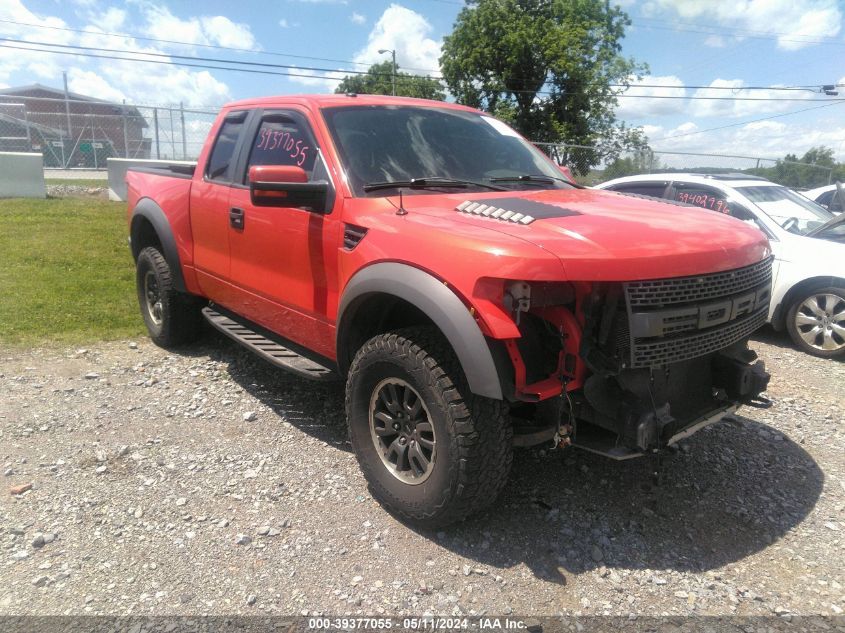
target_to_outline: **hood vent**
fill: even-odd
[[[526,225],[532,223],[535,219],[533,216],[508,209],[485,204],[478,202],[465,201],[455,208],[458,212],[485,217],[489,217],[513,223]]]
[[[538,219],[546,219],[567,217],[580,215],[580,212],[555,205],[523,198],[511,197],[494,198],[472,201],[466,200],[456,207],[456,211],[470,215],[492,218],[516,224],[527,225]]]

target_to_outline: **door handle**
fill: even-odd
[[[242,230],[244,229],[244,210],[240,208],[232,207],[229,212],[230,226],[235,229]]]

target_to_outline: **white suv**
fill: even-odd
[[[763,179],[741,174],[706,175],[682,173],[664,173],[619,178],[601,184],[596,188],[628,194],[636,194],[671,200],[727,214],[755,225],[769,237],[775,259],[772,298],[769,320],[779,331],[785,327],[798,347],[811,354],[828,358],[845,356],[845,214],[837,216],[790,189]],[[683,204],[675,209],[682,221]]]

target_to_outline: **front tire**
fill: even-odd
[[[434,328],[409,328],[371,338],[357,353],[350,367],[346,388],[346,406],[351,442],[360,466],[374,496],[383,506],[403,519],[420,527],[433,528],[459,521],[491,503],[506,483],[512,460],[512,432],[507,407],[504,402],[476,396],[470,392],[459,364],[450,346]]]
[[[136,263],[136,282],[139,306],[150,337],[157,345],[167,348],[192,342],[198,338],[202,330],[201,304],[197,298],[177,291],[173,285],[173,276],[169,265],[161,253],[155,247],[146,247],[139,253]]]
[[[837,358],[845,356],[845,289],[838,287],[826,287],[802,293],[789,309],[786,319],[787,329],[793,341],[801,350],[813,355],[825,358]]]

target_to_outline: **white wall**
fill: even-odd
[[[135,159],[107,158],[108,169],[109,199],[115,201],[126,201],[127,195],[127,186],[125,180],[127,170],[131,167],[164,167],[168,165],[196,165],[195,161],[151,160]]]
[[[5,198],[15,197],[46,198],[46,191],[43,168],[43,154],[37,153],[0,152],[0,197]]]

